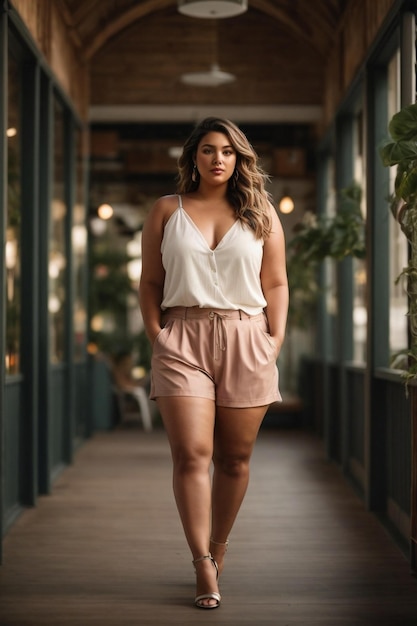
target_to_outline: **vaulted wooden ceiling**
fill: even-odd
[[[176,0],[55,0],[59,5],[67,27],[90,72],[91,170],[91,206],[93,211],[100,202],[107,201],[119,208],[124,230],[126,210],[137,216],[139,206],[147,207],[151,198],[163,192],[162,185],[166,183],[166,194],[172,190],[177,166],[170,149],[182,144],[196,121],[206,115],[223,115],[237,122],[249,136],[268,172],[280,180],[298,178],[297,189],[303,189],[300,179],[307,181],[306,193],[311,195],[311,178],[314,168],[313,155],[317,126],[321,122],[326,66],[349,0],[248,0],[248,11],[236,17],[216,20],[191,18],[179,13]],[[214,62],[236,77],[235,81],[219,87],[193,87],[182,83],[182,73],[208,71]],[[299,154],[301,166],[294,169],[294,156]],[[298,199],[299,211],[306,207],[306,199]]]
[[[110,40],[131,24],[149,15],[177,6],[176,0],[62,0],[66,13],[69,26],[85,51],[86,58],[90,58]],[[249,10],[254,9],[281,23],[297,38],[308,42],[325,57],[346,4],[346,0],[276,0],[249,0]],[[231,26],[239,17],[234,20],[227,20]]]
[[[347,0],[249,0],[248,11],[236,17],[216,20],[191,18],[178,13],[176,0],[58,0],[72,36],[90,67],[92,118],[101,121],[123,119],[130,121],[159,121],[190,120],[202,110],[225,108],[236,111],[235,119],[246,116],[248,122],[263,115],[266,121],[315,121],[322,103],[325,65],[345,10]],[[222,70],[235,74],[236,81],[220,87],[193,87],[182,84],[182,73],[207,71],[214,62],[218,62]]]

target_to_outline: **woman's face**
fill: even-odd
[[[234,171],[236,163],[236,153],[227,135],[219,132],[209,132],[201,139],[197,149],[196,158],[196,165],[201,179],[211,184],[223,184],[227,182],[232,175]]]

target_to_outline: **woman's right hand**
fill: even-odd
[[[155,331],[157,332],[152,332],[152,335],[149,336],[149,340],[151,344],[152,349],[158,336],[162,330],[162,327],[158,327],[160,328]]]
[[[161,331],[161,306],[165,276],[165,271],[162,264],[161,247],[165,224],[178,205],[178,196],[168,196],[159,199],[152,208],[144,224],[142,238],[142,273],[139,288],[139,301],[146,333],[152,348],[158,335]]]

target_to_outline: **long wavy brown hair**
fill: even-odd
[[[199,185],[199,175],[194,182],[192,176],[197,149],[204,136],[210,132],[218,132],[227,136],[236,154],[236,164],[234,173],[228,182],[227,197],[236,212],[238,218],[253,230],[257,238],[267,238],[271,231],[270,197],[264,186],[269,177],[258,164],[258,156],[243,132],[232,122],[226,119],[214,117],[209,117],[198,123],[184,145],[182,154],[178,160],[177,194],[183,194],[195,191]]]

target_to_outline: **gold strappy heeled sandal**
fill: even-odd
[[[221,546],[225,547],[223,555],[222,553],[218,554],[218,551],[214,550],[212,551],[217,552],[217,559],[219,560],[218,567],[219,577],[223,570],[223,560],[227,552],[229,544],[229,540],[228,539],[224,542],[218,542],[216,541],[212,538],[210,538],[210,544],[213,544],[213,548],[215,546]],[[219,564],[221,566],[221,570],[219,566]]]
[[[221,595],[217,592],[209,592],[204,594],[198,595],[195,599],[195,604],[198,608],[207,609],[219,608],[221,600]],[[210,560],[215,568],[216,572],[216,581],[218,578],[218,569],[216,561],[213,558],[210,553],[209,554],[196,559],[192,561],[194,568],[196,564],[205,560]],[[202,600],[211,600],[209,599],[215,600],[217,604],[202,604]]]
[[[226,542],[218,542],[214,540],[212,539],[214,538],[210,538],[210,543],[211,543],[215,545],[225,546],[225,553],[227,552],[229,544],[229,539],[226,540]]]

